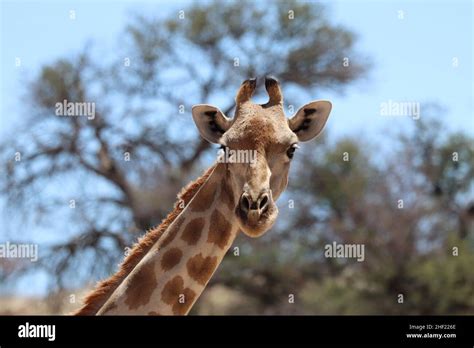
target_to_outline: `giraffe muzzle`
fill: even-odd
[[[240,207],[243,213],[253,220],[256,219],[258,220],[263,213],[268,209],[270,201],[270,196],[267,191],[260,193],[256,200],[248,193],[244,192],[241,197],[240,202]]]
[[[272,226],[275,221],[278,211],[272,198],[271,191],[267,190],[263,190],[258,196],[253,195],[248,192],[244,192],[241,196],[237,208],[237,215],[239,219],[242,231],[249,236],[253,237],[257,237],[263,234]]]

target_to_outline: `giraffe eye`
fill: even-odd
[[[292,144],[288,149],[287,152],[287,156],[291,159],[292,159],[297,148],[299,148],[298,144],[294,143],[296,144]]]

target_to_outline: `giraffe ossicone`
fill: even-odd
[[[275,202],[287,186],[289,166],[299,142],[311,140],[321,132],[328,118],[332,105],[327,101],[313,101],[303,106],[288,120],[284,113],[282,92],[277,79],[267,77],[264,84],[270,100],[265,104],[255,104],[251,100],[257,85],[256,79],[250,79],[243,82],[235,98],[236,106],[234,117],[229,119],[218,107],[205,104],[195,105],[192,110],[193,119],[202,137],[210,142],[219,144],[227,151],[252,151],[251,161],[217,161],[199,178],[183,189],[173,210],[159,226],[149,231],[136,243],[115,274],[100,283],[86,298],[76,315],[185,315],[190,311],[240,231],[251,237],[259,237],[272,227],[279,213]]]

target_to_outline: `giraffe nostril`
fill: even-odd
[[[243,193],[240,200],[240,208],[243,213],[247,216],[252,215],[253,218],[260,216],[268,210],[270,202],[270,195],[266,192],[259,195],[258,199],[253,200],[251,195],[247,193]]]
[[[268,206],[268,195],[265,194],[261,199],[259,205],[259,209],[263,212]]]
[[[243,194],[241,198],[241,203],[240,201],[241,209],[246,212],[250,209],[251,205],[249,197],[245,194]]]

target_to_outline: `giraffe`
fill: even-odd
[[[233,150],[254,151],[253,161],[239,163],[235,161],[217,161],[199,178],[181,190],[173,210],[159,226],[147,232],[135,245],[115,274],[100,283],[86,298],[83,305],[75,314],[82,315],[186,315],[201,294],[239,232],[253,238],[260,237],[272,227],[279,213],[275,202],[287,186],[290,162],[300,142],[309,141],[320,133],[325,125],[332,107],[329,101],[313,101],[300,108],[293,117],[287,119],[283,109],[283,98],[279,82],[274,77],[265,77],[265,87],[270,99],[264,104],[254,104],[251,99],[257,85],[256,78],[244,81],[237,92],[234,117],[230,119],[217,107],[206,104],[195,105],[192,109],[193,119],[202,137],[212,143],[220,144],[223,152]]]

